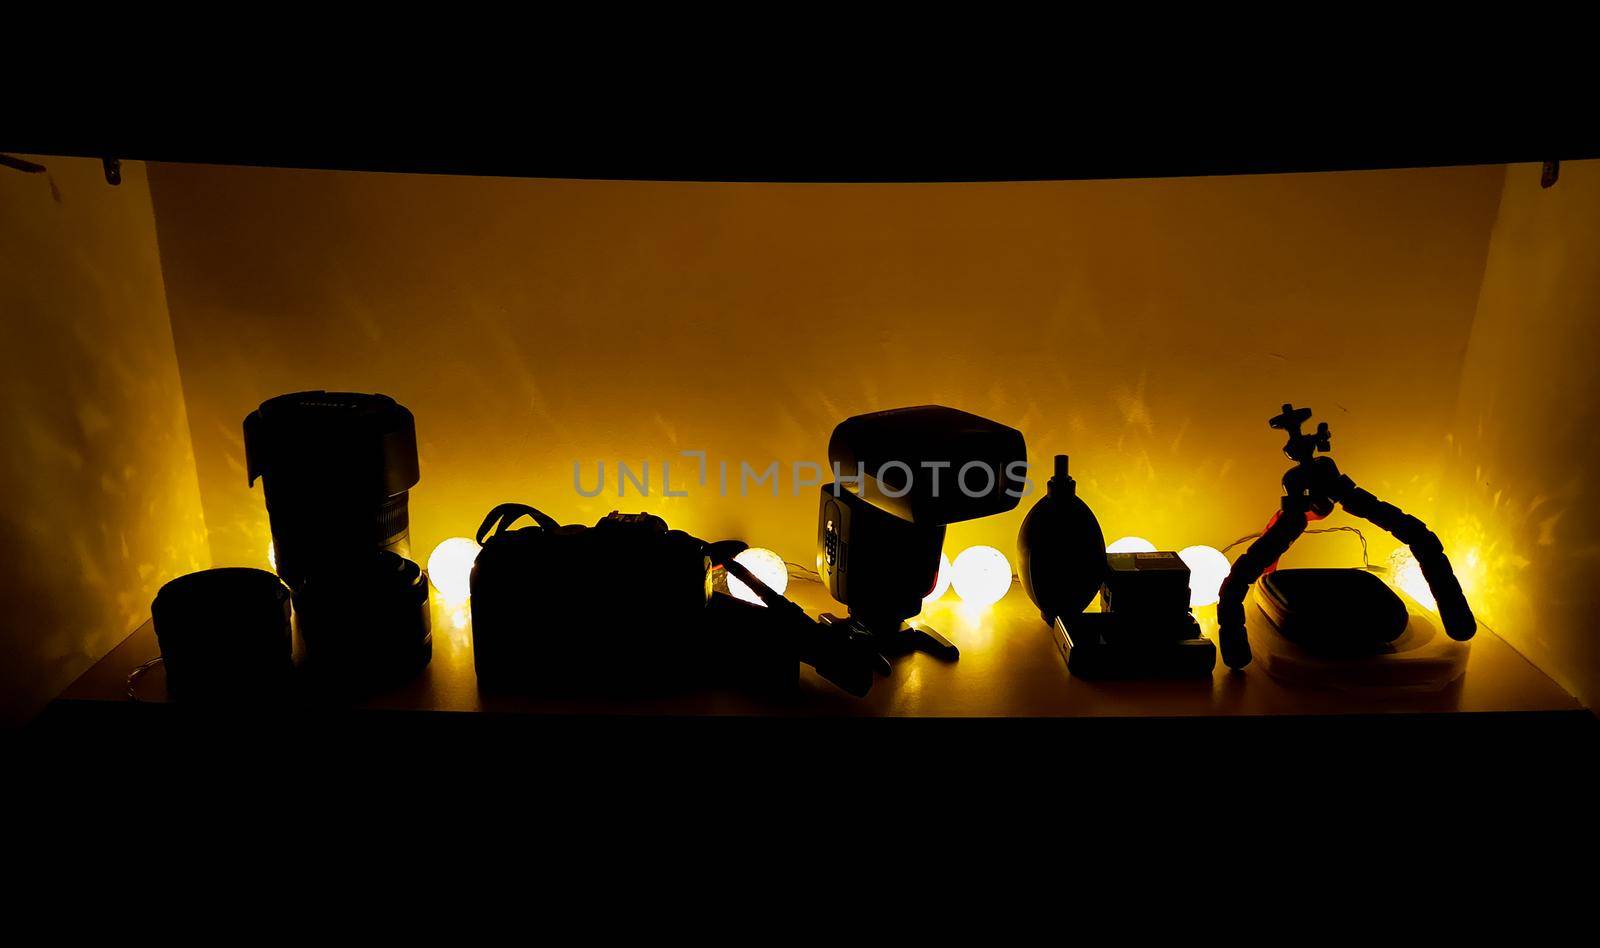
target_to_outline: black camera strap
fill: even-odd
[[[494,507],[488,514],[476,533],[476,540],[481,546],[490,534],[506,530],[513,523],[524,516],[530,517],[540,527],[546,530],[555,530],[560,526],[555,520],[542,512],[528,505],[516,503],[506,503]]]

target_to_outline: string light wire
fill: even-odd
[[[136,684],[147,672],[157,665],[163,663],[163,658],[158,656],[140,665],[128,674],[126,681],[126,694],[129,699],[136,702],[141,701],[136,692]]]
[[[1321,534],[1337,532],[1347,532],[1354,533],[1360,541],[1362,551],[1363,569],[1374,572],[1383,572],[1384,568],[1380,566],[1373,566],[1370,561],[1367,541],[1363,533],[1356,527],[1347,525],[1309,529],[1303,532],[1307,534]],[[1262,532],[1257,532],[1239,538],[1219,550],[1225,554],[1234,547],[1262,536]]]

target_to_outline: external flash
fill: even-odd
[[[935,630],[904,622],[920,613],[925,602],[943,593],[947,580],[966,600],[992,602],[1004,595],[1011,582],[1010,566],[1001,552],[988,547],[969,549],[952,564],[941,554],[947,525],[1013,510],[1026,489],[1026,446],[1021,432],[983,417],[943,406],[918,406],[854,416],[837,425],[829,442],[829,458],[837,482],[820,487],[817,542],[819,574],[833,597],[850,608],[847,618],[823,615],[822,622],[848,624],[853,633],[869,637],[876,649],[885,656],[919,649],[944,660],[956,660],[959,650]]]

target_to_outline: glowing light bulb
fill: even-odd
[[[1194,545],[1179,551],[1179,556],[1190,570],[1190,586],[1191,608],[1218,603],[1220,585],[1231,569],[1231,563],[1225,555],[1213,547],[1202,545]]]
[[[1108,545],[1106,549],[1106,553],[1129,553],[1156,552],[1157,548],[1153,543],[1141,537],[1133,536],[1125,536]]]
[[[480,548],[473,539],[462,537],[452,537],[443,541],[434,548],[427,561],[427,571],[431,582],[446,604],[456,605],[466,601],[470,596],[470,578],[473,565]]]
[[[270,540],[267,552],[267,559],[269,564],[269,568],[275,573],[277,570],[277,566],[275,552],[275,543]]]
[[[942,597],[951,585],[951,575],[952,565],[949,559],[945,554],[941,553],[937,578],[933,589],[922,601],[926,603],[934,601]]]
[[[1418,603],[1431,611],[1437,611],[1436,602],[1417,561],[1409,549],[1403,546],[1396,549],[1388,558],[1387,565],[1391,583],[1402,590]]]
[[[734,561],[745,567],[759,580],[780,595],[786,591],[788,579],[787,565],[780,555],[769,549],[750,547],[735,556]],[[760,605],[765,605],[750,587],[730,573],[727,578],[729,593],[740,600]]]
[[[993,547],[980,545],[968,548],[960,553],[952,564],[951,582],[957,593],[964,601],[980,606],[987,606],[1002,599],[1010,589],[1012,578],[1011,567],[1003,552]]]

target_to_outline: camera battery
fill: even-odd
[[[1177,553],[1170,552],[1107,553],[1108,570],[1101,591],[1103,611],[1126,614],[1171,616],[1176,613],[1188,613],[1190,607],[1189,570]]]
[[[1093,680],[1116,679],[1209,677],[1215,665],[1216,651],[1215,644],[1201,634],[1198,626],[1189,616],[1190,632],[1187,636],[1164,639],[1127,634],[1125,617],[1106,613],[1085,613],[1074,618],[1070,627],[1059,616],[1052,625],[1053,636],[1070,672],[1076,677]]]

